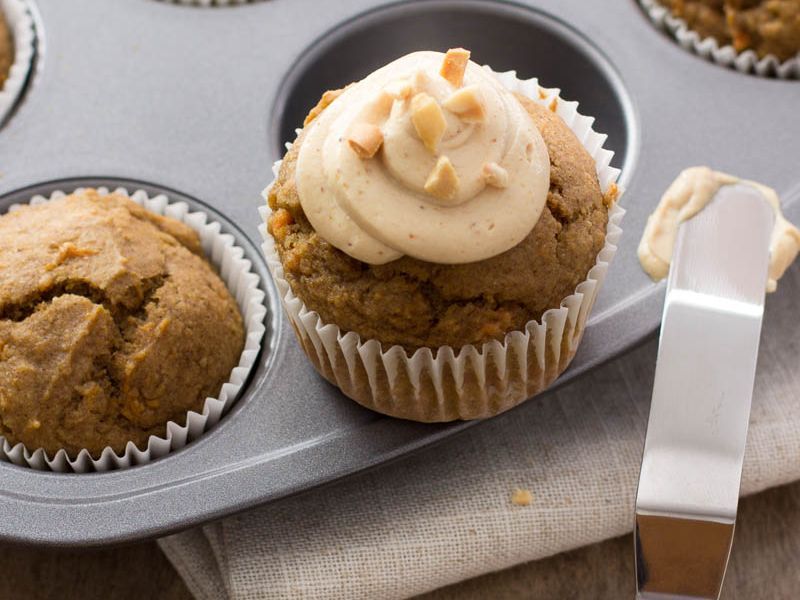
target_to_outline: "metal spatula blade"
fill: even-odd
[[[753,187],[739,184],[722,187],[708,206],[680,228],[667,287],[653,394],[636,501],[635,536],[637,586],[639,598],[719,598],[732,542],[758,350],[769,261],[769,244],[775,216],[766,199]]]

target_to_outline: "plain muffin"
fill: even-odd
[[[685,20],[689,28],[704,37],[714,37],[720,45],[731,44],[738,53],[752,48],[760,58],[772,54],[782,61],[795,57],[800,50],[800,0],[660,0],[674,15]]]
[[[95,458],[107,445],[119,454],[129,441],[142,448],[150,435],[164,435],[167,421],[185,422],[187,410],[200,411],[207,396],[216,396],[238,362],[245,341],[242,319],[234,299],[210,264],[203,257],[199,239],[194,230],[175,220],[151,213],[121,194],[102,195],[90,189],[37,206],[25,206],[0,218],[0,393],[0,432],[11,444],[21,442],[30,450],[44,448],[50,455],[63,448],[72,456],[85,447]]]

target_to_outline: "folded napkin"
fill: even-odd
[[[465,579],[624,534],[632,529],[633,507],[658,345],[652,340],[636,350],[563,387],[436,446],[373,471],[197,529],[162,539],[160,545],[198,599],[313,598],[405,598]],[[742,483],[743,495],[800,479],[800,322],[795,305],[800,294],[800,269],[796,265],[781,282],[778,292],[768,298]]]

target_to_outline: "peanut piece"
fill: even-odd
[[[412,92],[422,91],[430,84],[430,79],[426,73],[421,70],[417,70],[413,75],[411,79]]]
[[[509,178],[507,170],[496,163],[495,162],[485,163],[482,169],[482,175],[484,180],[488,185],[499,188],[506,188],[508,185],[508,180]]]
[[[404,100],[410,97],[413,92],[413,86],[409,80],[399,80],[392,82],[385,87],[385,91],[394,98]]]
[[[459,181],[457,174],[449,158],[445,156],[441,156],[425,182],[424,188],[427,193],[441,200],[452,200],[458,191]]]
[[[424,92],[415,95],[412,99],[411,104],[411,119],[417,133],[427,149],[433,153],[436,152],[438,144],[444,133],[447,125],[445,117],[441,108],[434,98]]]
[[[376,97],[365,116],[367,120],[373,122],[382,120],[389,115],[395,99],[391,94],[384,90],[382,90]]]
[[[463,122],[479,123],[485,121],[485,112],[480,91],[477,85],[473,85],[457,90],[446,99],[443,104],[444,108],[458,115]]]
[[[306,117],[303,124],[305,126],[311,122],[329,105],[344,92],[344,88],[337,90],[330,90],[325,92],[315,107],[313,107]]]
[[[376,125],[368,123],[357,123],[353,127],[347,141],[349,145],[358,156],[363,159],[371,158],[376,154],[383,142],[383,135],[380,129]]]
[[[456,87],[460,87],[463,82],[464,73],[470,57],[470,52],[462,48],[457,48],[453,49],[449,49],[446,54],[440,71],[440,75]]]

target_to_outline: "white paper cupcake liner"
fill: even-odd
[[[267,205],[260,208],[264,253],[287,314],[306,353],[319,372],[351,398],[373,410],[394,416],[432,422],[488,417],[507,410],[548,387],[568,365],[576,351],[587,319],[617,248],[624,211],[616,202],[610,210],[605,243],[587,277],[558,307],[545,312],[540,320],[528,322],[522,331],[509,332],[503,341],[491,341],[478,346],[422,348],[409,355],[400,345],[384,350],[378,340],[362,340],[355,332],[344,332],[334,324],[326,324],[293,293],[287,281],[272,238],[266,231]],[[607,137],[592,130],[594,119],[580,114],[577,103],[560,99],[560,90],[541,88],[537,79],[519,80],[514,71],[499,73],[491,71],[506,87],[554,110],[571,129],[595,161],[601,189],[606,194],[616,183],[621,171],[609,165],[614,153],[602,147]],[[281,161],[273,165],[273,174],[276,179]],[[273,181],[263,194],[268,196]]]
[[[252,271],[252,262],[244,257],[244,250],[235,244],[233,235],[221,232],[221,225],[202,212],[190,212],[189,206],[183,202],[172,203],[163,193],[151,198],[143,189],[129,195],[125,188],[116,188],[113,192],[127,196],[151,212],[173,218],[186,224],[199,234],[205,256],[216,268],[237,303],[242,315],[246,336],[244,346],[238,365],[232,370],[229,380],[222,387],[218,397],[206,397],[202,412],[188,411],[185,423],[167,422],[165,437],[151,436],[145,448],[139,450],[133,442],[128,442],[122,454],[118,454],[110,447],[104,448],[97,460],[84,448],[73,460],[63,449],[51,457],[42,449],[29,450],[21,442],[13,445],[0,435],[0,459],[39,470],[82,473],[113,470],[147,463],[185,446],[220,421],[227,409],[235,402],[257,360],[265,332],[264,322],[267,311],[264,301],[266,295],[259,287],[260,277]],[[49,197],[35,196],[28,203],[33,205],[45,203],[66,196],[64,191],[54,191]],[[99,187],[98,192],[108,194],[109,188]],[[22,205],[10,206],[9,211],[18,210]]]
[[[800,79],[800,56],[783,61],[771,54],[760,59],[753,49],[738,53],[730,44],[721,46],[714,37],[703,37],[695,31],[691,30],[685,20],[672,15],[668,9],[656,0],[639,0],[640,4],[656,26],[665,30],[673,36],[680,46],[703,58],[725,67],[732,68],[740,72],[765,77],[777,77],[781,79]]]
[[[14,59],[7,78],[0,92],[0,125],[10,112],[16,102],[29,74],[34,53],[34,42],[35,38],[33,21],[27,6],[23,0],[0,0],[0,10],[5,18],[13,38],[14,50]]]

